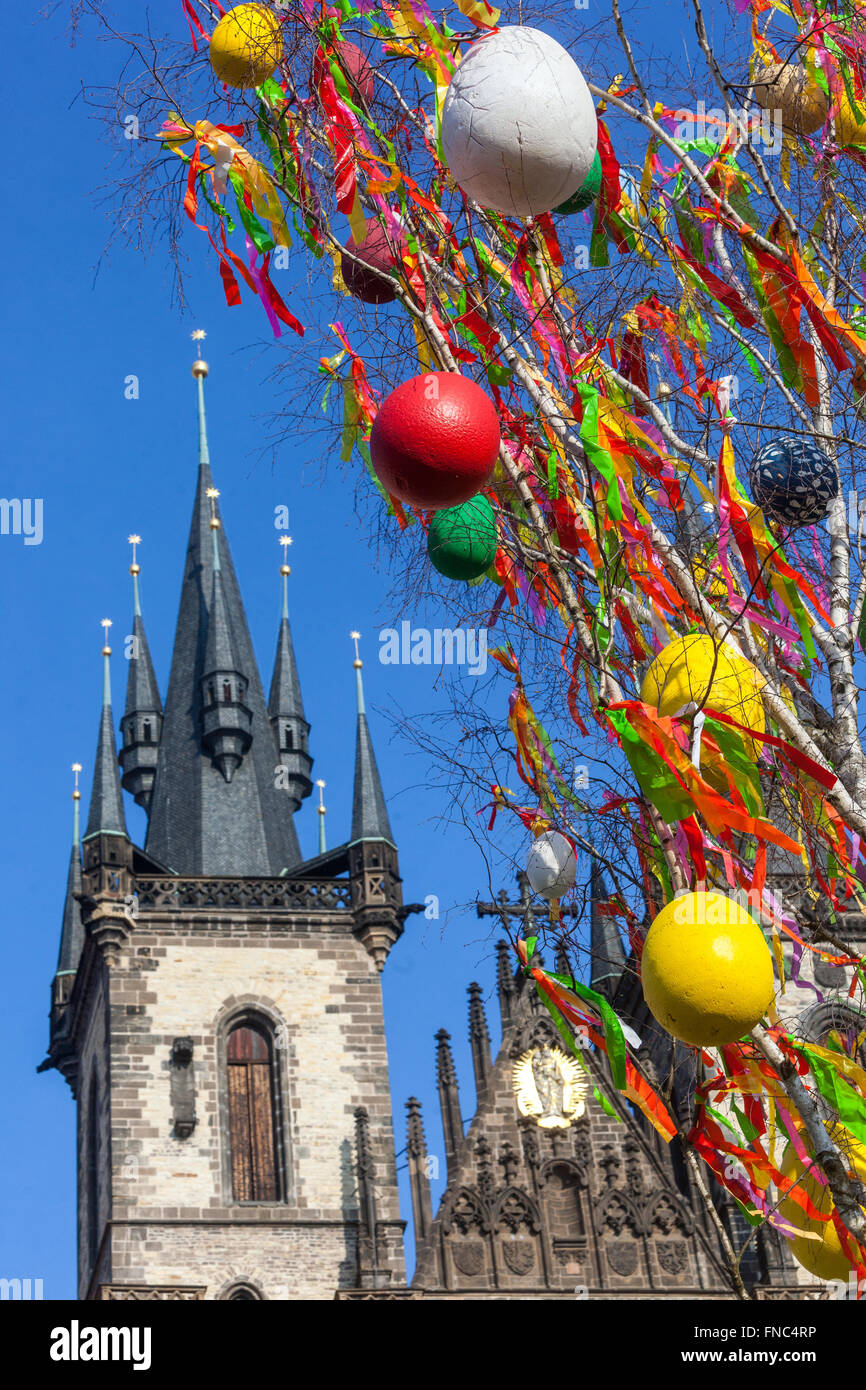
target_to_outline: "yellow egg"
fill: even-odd
[[[718,646],[709,635],[696,633],[670,643],[653,661],[642,682],[641,699],[646,703],[655,706],[663,716],[673,716],[690,704],[719,710],[746,727],[762,731],[764,723],[762,702],[758,693],[763,683],[755,668],[725,645]]]
[[[837,142],[841,145],[856,146],[866,146],[866,123],[859,122],[845,94],[840,99],[840,109],[834,121],[834,130]],[[866,97],[859,104],[861,111],[866,112]]]
[[[231,87],[239,89],[249,89],[259,86],[270,77],[283,54],[282,33],[278,17],[262,4],[240,4],[227,12],[216,26],[210,41],[210,63],[217,77]]]
[[[641,967],[644,998],[655,1019],[674,1037],[696,1046],[718,1046],[735,1041],[751,1030],[764,1016],[773,998],[775,985],[771,955],[758,924],[737,902],[718,891],[683,894],[666,905],[651,924],[644,946]]]
[[[786,131],[802,135],[811,134],[822,126],[826,120],[829,108],[826,96],[801,66],[795,63],[768,65],[756,73],[753,82],[754,96],[760,106],[770,114],[780,113],[783,127]]]
[[[853,1268],[842,1250],[840,1239],[832,1220],[824,1222],[809,1218],[789,1195],[779,1202],[779,1213],[795,1227],[818,1234],[820,1241],[804,1236],[789,1239],[790,1252],[801,1266],[819,1279],[846,1281]],[[799,1179],[799,1186],[820,1212],[828,1214],[833,1210],[833,1198],[829,1187],[820,1183],[810,1173],[816,1166],[812,1161],[805,1167],[789,1142],[782,1157],[780,1171],[787,1180]],[[866,1147],[844,1132],[835,1131],[830,1133],[847,1160],[849,1176],[866,1182]]]

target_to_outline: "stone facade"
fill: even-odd
[[[87,999],[82,998],[82,1044],[80,1058],[80,1216],[79,1297],[94,1297],[102,1285],[206,1286],[205,1298],[220,1297],[237,1282],[249,1285],[263,1298],[332,1298],[336,1289],[359,1287],[359,1211],[354,1112],[362,1105],[369,1115],[369,1141],[376,1173],[377,1279],[404,1283],[402,1228],[398,1205],[380,978],[373,959],[350,931],[346,912],[300,917],[289,909],[264,913],[140,910],[131,922],[128,939],[110,967],[89,940],[79,970],[80,986],[93,979]],[[234,1203],[228,1149],[224,1044],[228,1023],[249,1011],[271,1023],[275,1040],[277,1128],[284,1198],[278,1203]],[[172,1102],[173,1044],[180,1038],[191,1040],[195,1124],[188,1138],[177,1137]],[[99,1097],[97,1258],[91,1256],[88,1166],[94,1161],[88,1119],[92,1093]]]
[[[612,1088],[603,1063],[587,1050],[582,1114],[562,1115],[560,1127],[545,1128],[534,1116],[521,1114],[515,1092],[515,1063],[545,1047],[562,1051],[562,1041],[533,988],[516,979],[503,1013],[503,1039],[489,1077],[478,1047],[474,1047],[476,1084],[481,1080],[483,1097],[465,1138],[458,1136],[449,1156],[447,1187],[437,1215],[426,1230],[416,1222],[420,1251],[413,1286],[424,1298],[648,1298],[719,1299],[733,1296],[710,1221],[692,1196],[678,1188],[667,1147]],[[440,1036],[439,1067],[444,1112],[448,1115],[448,1089],[456,1090],[447,1037]],[[478,1028],[478,999],[469,1012]],[[611,1115],[601,1106],[595,1092],[604,1095]]]

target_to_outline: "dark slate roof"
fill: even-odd
[[[132,632],[136,640],[133,646],[133,654],[129,660],[126,696],[125,715],[141,712],[162,712],[162,706],[155,674],[138,602],[138,591],[136,586],[136,598]]]
[[[241,670],[248,681],[246,703],[252,712],[252,745],[228,784],[201,747],[200,681],[203,676],[214,572],[209,501],[204,494],[212,485],[211,471],[203,448],[187,550],[171,669],[145,851],[180,874],[274,875],[297,865],[301,858],[294,825],[281,792],[274,786],[274,769],[279,761],[225,530],[218,532],[222,590],[226,614]]]
[[[204,662],[204,674],[232,671],[246,677],[246,673],[241,666],[239,652],[233,635],[230,611],[222,581],[222,574],[219,550],[219,531],[215,529],[212,533],[213,565],[213,575]]]
[[[599,865],[593,860],[591,875],[591,914],[590,937],[591,974],[590,983],[592,988],[610,997],[613,993],[626,965],[626,956],[619,930],[613,917],[599,915],[597,904],[609,896],[602,871]]]
[[[269,714],[273,718],[296,717],[306,722],[287,609],[285,603],[279,631],[277,647],[268,703]]]
[[[81,917],[80,905],[74,894],[81,890],[81,864],[79,843],[76,835],[71,854],[67,882],[60,947],[56,974],[74,973],[77,969],[84,943],[84,930]]]
[[[108,675],[108,657],[105,657],[104,693],[88,819],[85,839],[97,834],[116,834],[128,838],[123,806]]]
[[[356,668],[358,709],[351,843],[361,840],[385,840],[394,843],[387,810],[365,712],[362,681],[360,668]]]

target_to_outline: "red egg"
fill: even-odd
[[[364,53],[353,43],[345,41],[339,45],[339,51],[344,69],[350,77],[351,81],[365,103],[371,100],[375,92],[374,72]]]
[[[353,43],[345,41],[336,45],[344,72],[348,79],[353,99],[361,98],[363,103],[368,103],[374,95],[375,86],[373,69],[362,51]],[[318,86],[324,74],[330,72],[330,67],[323,61],[318,49],[313,59],[313,77],[315,85]]]
[[[355,252],[383,274],[377,274],[354,262],[347,254],[342,257],[342,276],[347,289],[358,299],[371,304],[383,304],[393,301],[396,296],[394,284],[388,273],[397,263],[393,234],[387,233],[381,223],[368,223],[366,239],[359,247],[352,236],[347,243],[346,250],[351,253]]]
[[[500,443],[500,431],[496,408],[485,392],[470,379],[455,373],[431,372],[413,377],[391,392],[381,407],[372,427],[370,446],[374,470],[387,491],[405,503],[427,509],[441,509],[465,502],[488,483],[494,470]]]

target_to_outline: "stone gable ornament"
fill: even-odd
[[[458,185],[480,205],[514,217],[538,216],[556,208],[578,191],[589,175],[597,145],[597,121],[591,95],[581,72],[565,49],[547,34],[527,26],[507,26],[472,45],[456,69],[446,93],[442,110],[442,147],[447,167]]]
[[[839,492],[839,479],[835,464],[813,440],[806,438],[777,439],[763,446],[754,459],[749,470],[750,487],[755,501],[767,516],[792,529],[815,524],[823,519],[831,502]]]
[[[584,1113],[587,1090],[585,1075],[576,1059],[567,1055],[561,1048],[546,1043],[526,1050],[516,1062],[513,1071],[513,1087],[518,1109],[521,1115],[535,1119],[539,1127],[546,1129],[565,1129]]]

